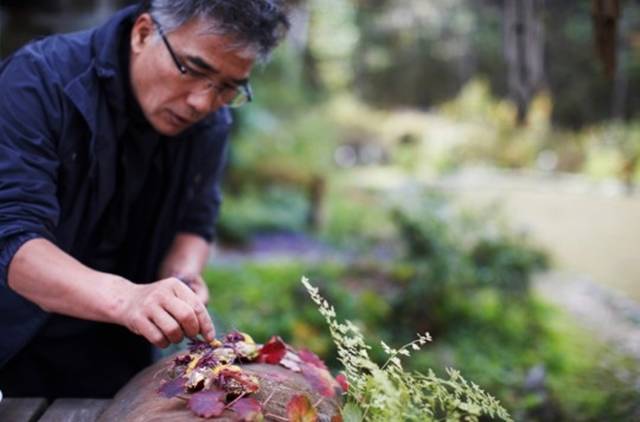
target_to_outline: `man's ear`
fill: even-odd
[[[149,13],[144,13],[139,15],[135,22],[131,31],[131,51],[135,54],[140,53],[145,46],[149,44],[153,35],[155,30],[155,26]]]

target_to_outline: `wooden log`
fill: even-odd
[[[4,398],[0,404],[0,421],[21,422],[29,422],[36,421],[45,410],[47,406],[47,401],[43,398]]]
[[[39,421],[40,422],[95,422],[112,400],[107,399],[57,399],[47,410]]]
[[[157,391],[162,385],[166,370],[176,355],[164,359],[144,370],[135,377],[117,393],[112,402],[102,415],[99,421],[143,422],[156,421],[161,422],[202,421],[187,408],[185,400],[178,398],[168,399],[160,396]],[[265,420],[286,420],[286,407],[293,396],[300,394],[307,395],[312,404],[316,404],[319,420],[330,420],[334,416],[339,414],[340,398],[325,398],[316,392],[302,375],[277,365],[259,364],[242,365],[243,370],[259,379],[261,389],[251,396],[263,403]],[[220,417],[214,419],[218,421],[237,421],[237,416],[228,410]]]

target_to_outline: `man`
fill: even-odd
[[[220,199],[219,186],[231,120],[228,107],[252,100],[248,77],[255,62],[265,57],[283,37],[289,24],[279,0],[154,0],[120,11],[100,28],[75,34],[48,37],[24,47],[0,65],[0,388],[6,396],[87,397],[111,396],[138,371],[150,363],[151,343],[161,348],[190,336],[213,340],[215,329],[205,308],[209,293],[200,275],[207,258]]]

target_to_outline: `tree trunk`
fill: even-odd
[[[619,6],[619,0],[592,0],[592,14],[595,38],[595,46],[599,57],[604,67],[605,73],[609,78],[613,78],[615,73],[616,65],[617,26],[620,11]]]
[[[504,53],[507,66],[508,78],[508,84],[510,96],[517,106],[517,119],[519,125],[525,123],[529,104],[536,92],[544,86],[544,28],[542,20],[543,0],[504,0]]]

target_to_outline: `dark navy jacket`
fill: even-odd
[[[72,34],[52,36],[28,45],[0,64],[0,368],[34,337],[51,315],[15,293],[7,286],[7,270],[13,256],[26,241],[36,238],[47,239],[83,263],[96,247],[91,240],[99,228],[100,219],[116,192],[117,154],[116,141],[127,127],[128,119],[123,78],[129,74],[120,68],[119,47],[126,45],[136,9],[130,7],[117,13],[104,25],[96,29]],[[128,236],[133,244],[145,246],[127,252],[127,266],[121,274],[139,282],[153,281],[160,262],[177,232],[197,233],[209,241],[213,236],[213,227],[220,201],[218,183],[223,168],[231,119],[226,107],[174,138],[159,139],[172,144],[171,176],[165,187],[165,198],[154,217],[158,223],[152,233],[136,233],[137,222],[130,222]]]

